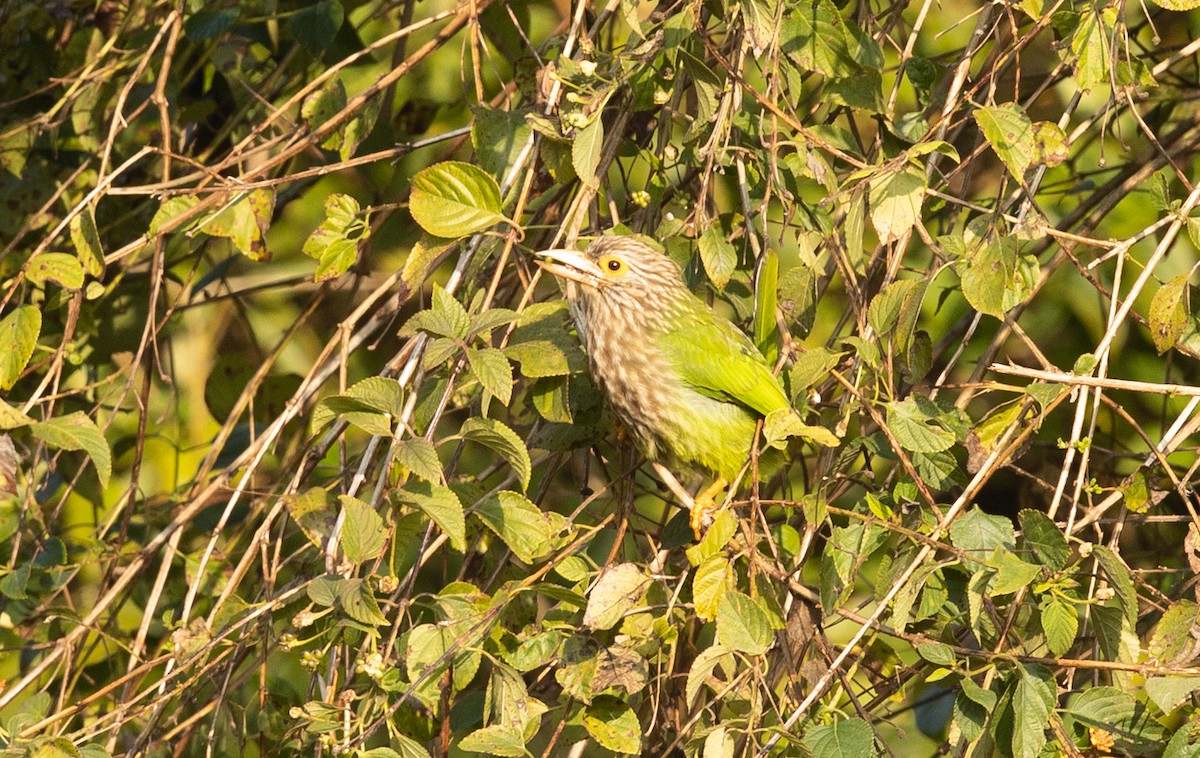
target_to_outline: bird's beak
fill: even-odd
[[[600,287],[604,282],[600,267],[596,263],[580,252],[564,249],[548,249],[537,253],[538,258],[537,265],[556,276],[591,287]]]

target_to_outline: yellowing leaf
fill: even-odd
[[[320,261],[313,279],[319,282],[341,276],[357,259],[359,248],[370,236],[370,227],[365,217],[360,212],[360,206],[354,198],[344,194],[334,193],[327,198],[324,205],[326,218],[305,242],[303,248],[305,254]]]
[[[13,311],[0,322],[0,389],[8,390],[16,383],[31,357],[39,335],[42,321],[41,313],[35,306],[23,305]]]
[[[78,214],[72,217],[70,224],[70,235],[79,260],[86,272],[98,278],[104,274],[104,253],[92,211],[90,207],[86,207]]]
[[[274,192],[270,189],[256,189],[248,191],[226,193],[222,198],[222,206],[215,212],[196,224],[196,229],[208,235],[228,238],[239,252],[253,260],[264,261],[271,257],[266,247],[264,236],[269,226],[274,208]]]
[[[1032,123],[1021,107],[1013,102],[999,106],[978,108],[974,113],[974,117],[985,138],[999,157],[1006,165],[1012,175],[1020,181],[1023,181],[1025,171],[1033,164],[1036,150]]]
[[[52,281],[68,290],[77,290],[82,287],[84,279],[84,271],[77,257],[64,253],[41,253],[30,262],[26,272],[27,278],[35,284],[43,285],[48,281]]]
[[[1174,346],[1182,334],[1188,323],[1188,312],[1184,302],[1184,297],[1187,287],[1188,275],[1184,273],[1174,277],[1156,291],[1151,301],[1148,318],[1152,339],[1156,350],[1161,355]]]

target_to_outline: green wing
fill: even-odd
[[[791,406],[778,380],[771,372],[764,358],[745,335],[730,323],[714,316],[710,311],[696,313],[696,320],[673,331],[663,337],[663,348],[672,365],[684,382],[700,393],[715,399],[740,403],[764,416],[777,409]]]

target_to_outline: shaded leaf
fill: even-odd
[[[65,416],[55,417],[43,422],[36,422],[30,426],[33,435],[54,447],[66,450],[81,450],[87,453],[94,463],[99,479],[101,489],[106,488],[112,473],[111,451],[107,441],[98,426],[84,412],[78,411]]]
[[[501,422],[493,419],[478,417],[473,417],[466,420],[460,430],[463,438],[479,443],[503,456],[517,474],[522,490],[527,489],[531,477],[532,465],[528,451],[523,441],[514,431]]]
[[[585,626],[594,629],[608,629],[618,623],[625,614],[634,607],[644,593],[650,581],[634,563],[625,563],[604,568],[592,589],[588,592],[588,601],[583,620]]]
[[[410,482],[403,487],[392,492],[398,502],[416,507],[428,516],[449,538],[452,546],[461,552],[466,549],[465,519],[463,506],[457,495],[447,487],[429,482]]]
[[[359,499],[346,495],[340,495],[339,499],[342,503],[344,518],[341,540],[344,553],[349,560],[355,563],[361,563],[374,559],[382,553],[386,538],[386,531],[382,517],[367,503]]]
[[[486,526],[498,535],[520,560],[529,563],[548,554],[553,547],[551,530],[549,522],[537,506],[519,493],[503,491],[482,501],[476,508],[474,512]]]

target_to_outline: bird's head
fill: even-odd
[[[687,293],[679,266],[670,258],[646,242],[633,237],[606,234],[596,238],[584,252],[562,249],[550,249],[539,252],[538,266],[577,286],[568,288],[568,297],[603,300],[615,304],[646,307],[678,297],[680,293]]]

